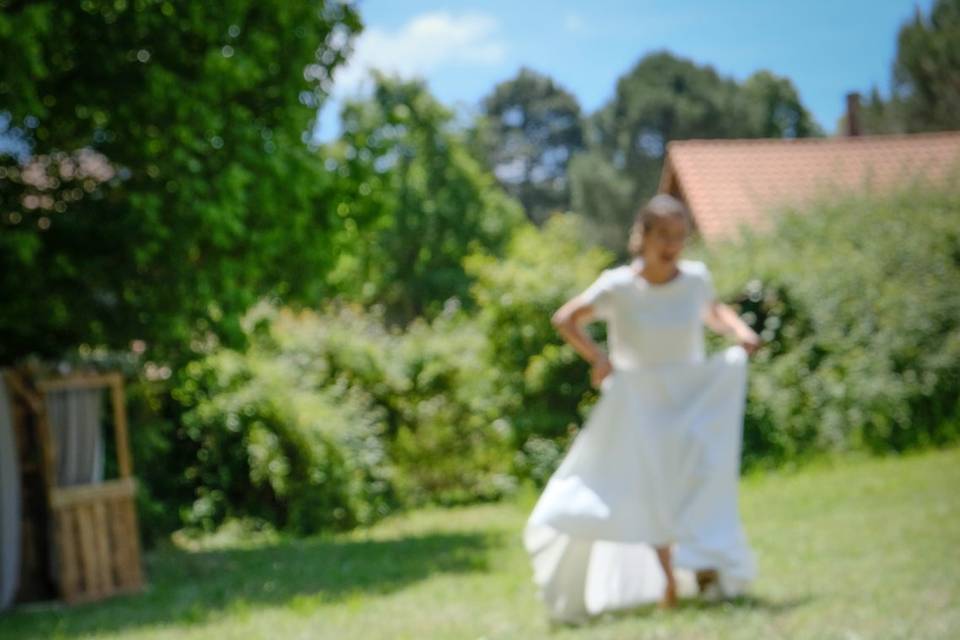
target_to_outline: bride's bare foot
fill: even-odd
[[[654,547],[666,580],[666,585],[663,598],[659,604],[659,608],[664,609],[674,608],[677,604],[677,587],[672,565],[672,553],[670,545]]]
[[[703,594],[707,589],[718,581],[718,574],[716,570],[712,569],[708,569],[706,570],[698,570],[696,573],[696,579],[698,586],[698,590],[700,594]]]
[[[667,582],[663,597],[658,606],[661,609],[671,609],[676,607],[678,603],[677,589],[675,580],[672,579]]]

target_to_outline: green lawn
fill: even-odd
[[[796,472],[751,477],[744,482],[742,506],[748,532],[759,557],[761,576],[750,599],[715,605],[688,603],[674,612],[643,611],[601,619],[585,627],[551,630],[535,596],[519,534],[534,496],[508,503],[451,510],[426,510],[390,519],[371,530],[335,537],[294,540],[247,539],[242,543],[211,539],[199,544],[157,550],[146,558],[151,587],[144,594],[76,608],[36,607],[0,615],[0,638],[22,638],[352,638],[563,639],[682,638],[796,638],[852,640],[870,638],[960,638],[960,448],[895,459],[845,459]]]

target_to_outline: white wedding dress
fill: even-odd
[[[605,611],[627,608],[661,600],[666,582],[653,547],[674,543],[674,564],[681,596],[697,591],[693,571],[712,568],[718,572],[722,596],[740,595],[755,576],[755,562],[740,522],[737,496],[746,378],[746,352],[737,345],[709,357],[705,356],[702,315],[714,295],[710,274],[703,263],[684,260],[679,263],[680,274],[666,284],[651,285],[627,266],[607,270],[582,294],[607,324],[610,358],[614,371],[601,384],[601,395],[572,446],[540,496],[524,530],[524,544],[532,559],[535,581],[553,619],[574,622]]]

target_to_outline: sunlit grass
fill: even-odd
[[[237,539],[230,536],[156,550],[147,557],[151,588],[144,594],[75,608],[33,607],[0,616],[2,638],[359,638],[598,638],[813,638],[957,638],[960,630],[960,448],[899,458],[872,460],[841,459],[802,470],[750,477],[743,484],[742,507],[749,535],[761,562],[761,577],[751,597],[717,606],[691,602],[672,612],[644,611],[602,618],[584,627],[551,629],[536,599],[519,533],[534,496],[530,494],[508,503],[449,510],[429,509],[395,517],[370,530],[339,536],[292,540],[270,535]]]

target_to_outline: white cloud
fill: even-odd
[[[442,68],[498,65],[505,60],[506,46],[499,36],[499,24],[495,18],[481,13],[452,14],[448,12],[431,12],[415,17],[394,32],[376,26],[366,29],[358,38],[347,65],[335,72],[334,95],[343,95],[356,92],[368,77],[370,68],[405,76],[427,76],[432,72]]]
[[[574,12],[567,12],[564,16],[563,23],[564,27],[568,32],[577,33],[584,31],[585,25],[584,19],[578,14]]]

